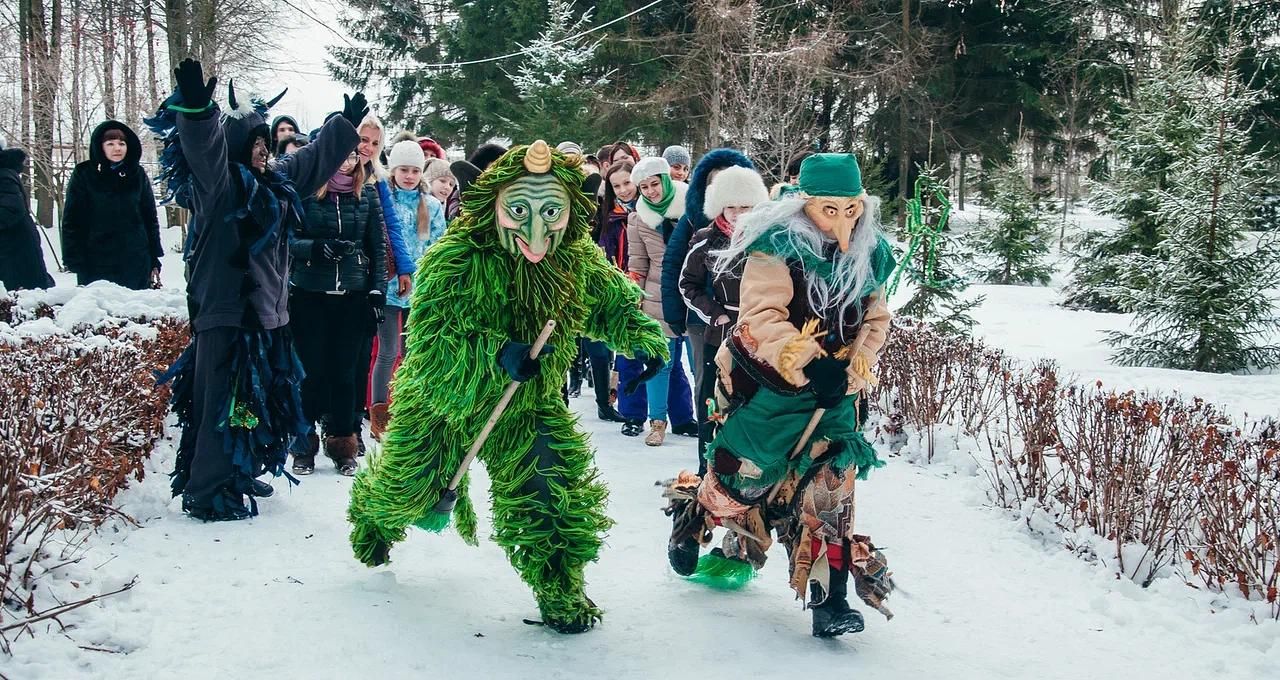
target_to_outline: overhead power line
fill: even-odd
[[[367,61],[391,66],[390,71],[407,72],[436,69],[441,70],[496,62],[526,55],[532,52],[532,48],[527,47],[521,50],[497,56],[472,60],[430,64],[417,64],[407,65],[402,62],[386,60],[371,56],[364,57]],[[653,1],[633,11],[574,35],[553,42],[548,46],[555,46],[577,40],[615,24],[667,1],[668,0],[653,0]],[[325,25],[325,29],[334,30]],[[368,50],[377,48],[360,48]],[[320,20],[311,17],[315,22]]]

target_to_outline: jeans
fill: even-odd
[[[688,340],[684,336],[668,339],[668,347],[671,358],[655,376],[645,384],[647,395],[649,419],[667,421],[679,425],[686,424],[695,420],[689,381],[683,367],[682,349],[688,349]]]
[[[402,344],[401,325],[402,316],[408,311],[403,308],[391,305],[384,306],[385,320],[378,328],[377,337],[377,353],[372,372],[372,403],[388,403],[390,384],[397,359],[400,353]]]
[[[694,414],[688,377],[684,371],[681,350],[681,338],[668,339],[668,347],[672,358],[657,375],[630,395],[625,394],[625,388],[633,384],[644,369],[643,362],[623,357],[618,357],[619,387],[618,410],[627,420],[641,422],[647,418],[665,420],[676,426],[694,422]],[[652,391],[656,386],[660,392],[654,397]]]

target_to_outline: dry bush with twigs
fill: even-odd
[[[1216,592],[1234,590],[1247,599],[1270,602],[1272,616],[1280,620],[1280,425],[1271,419],[1235,425],[1229,417],[1205,401],[1104,389],[1100,382],[1087,387],[1062,379],[1054,362],[1044,361],[1025,367],[976,340],[939,334],[918,321],[898,319],[880,361],[880,386],[869,398],[882,415],[879,433],[894,442],[905,441],[907,427],[917,430],[930,462],[940,432],[970,437],[990,458],[982,467],[990,485],[990,498],[1001,507],[1024,510],[1028,502],[1053,519],[1066,536],[1099,536],[1094,546],[1070,545],[1079,555],[1113,561],[1116,570],[1146,587],[1171,567],[1193,588],[1197,582]]]
[[[168,365],[187,343],[187,323],[167,320],[151,324],[155,337],[128,334],[118,326],[84,329],[73,335],[30,339],[16,345],[0,345],[0,375],[5,375],[5,389],[0,392],[0,590],[0,643],[6,650],[12,635],[20,635],[37,621],[57,621],[59,615],[114,593],[102,593],[82,600],[51,605],[37,597],[35,579],[39,575],[81,559],[85,537],[111,516],[133,522],[112,505],[116,495],[133,481],[142,479],[145,461],[163,434],[169,389],[156,386],[153,371]]]

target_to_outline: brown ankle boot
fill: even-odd
[[[370,428],[370,435],[377,441],[381,441],[381,438],[389,423],[389,413],[388,404],[384,403],[375,403],[370,406],[369,412]]]
[[[325,437],[325,455],[333,460],[338,471],[345,476],[354,476],[357,466],[356,458],[358,453],[358,446],[355,434],[346,436]]]

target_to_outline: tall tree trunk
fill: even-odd
[[[29,149],[33,172],[34,193],[37,203],[37,219],[41,224],[48,225],[54,222],[54,165],[53,132],[57,122],[57,103],[62,13],[60,0],[52,0],[48,16],[44,0],[29,0],[28,28],[32,46],[31,63],[32,80],[31,103],[33,116],[32,129],[33,139]]]
[[[959,154],[959,164],[957,188],[958,205],[961,212],[965,209],[966,193],[966,183],[967,155],[962,149]]]
[[[155,110],[159,105],[158,86],[156,72],[156,39],[152,8],[152,0],[142,0],[143,12],[143,18],[147,47],[147,88],[148,99],[146,106],[148,112]]]
[[[186,0],[165,0],[166,30],[168,61],[167,77],[170,87],[173,87],[172,74],[182,60],[191,55],[188,21],[188,14]]]
[[[903,81],[901,85],[901,92],[899,96],[899,151],[898,204],[897,227],[900,233],[905,227],[906,205],[909,182],[910,140],[908,127],[907,92],[909,81]],[[909,52],[910,16],[911,0],[902,0],[902,19],[901,48],[904,60]]]
[[[118,29],[116,6],[116,0],[101,0],[99,11],[99,27],[102,39],[102,78],[104,109],[105,117],[109,119],[117,119],[117,98],[115,78],[116,44],[116,36]]]
[[[828,81],[822,91],[822,106],[819,118],[819,138],[822,152],[828,152],[832,150],[831,144],[833,111],[835,103],[835,90],[833,82]]]
[[[18,20],[20,40],[20,83],[21,100],[19,108],[20,126],[20,145],[24,148],[31,149],[31,110],[32,74],[31,63],[33,39],[31,35],[30,6],[28,0],[20,0],[18,8]],[[24,187],[26,195],[30,196],[29,172],[24,178]]]
[[[128,124],[136,129],[141,128],[141,104],[138,91],[137,69],[139,54],[137,39],[137,24],[138,16],[136,5],[138,0],[126,0],[122,8],[120,24],[121,30],[125,31],[125,44],[123,74],[125,79],[124,112]]]
[[[72,10],[73,14],[71,30],[72,58],[71,106],[72,132],[73,137],[72,150],[74,162],[78,164],[84,160],[84,146],[78,142],[84,133],[83,70],[83,56],[84,22],[81,12],[82,0],[72,0]]]

